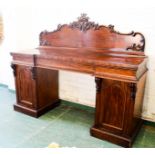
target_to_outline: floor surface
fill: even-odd
[[[3,148],[44,148],[48,146],[52,142],[58,143],[62,147],[66,147],[89,148],[115,148],[120,146],[90,136],[89,132],[90,128],[93,123],[94,119],[94,110],[85,109],[85,110],[74,106],[68,105],[64,102],[58,107],[50,111],[37,119],[20,113],[13,110],[13,104],[16,101],[14,92],[7,89],[7,87],[2,85],[0,88],[0,147]],[[155,126],[144,125],[134,143],[132,147],[155,147]]]

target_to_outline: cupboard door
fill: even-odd
[[[96,112],[96,121],[98,125],[99,126],[104,129],[111,132],[115,133],[119,133],[122,134],[124,129],[124,122],[127,121],[127,116],[126,110],[130,110],[128,109],[130,106],[130,91],[129,84],[124,82],[112,80],[104,79],[102,79],[100,91],[99,95],[97,97],[100,99],[97,99]]]
[[[21,66],[17,65],[16,70],[16,87],[18,104],[31,108],[35,108],[36,106],[36,84],[34,79],[33,78],[33,74],[32,67],[26,66]]]

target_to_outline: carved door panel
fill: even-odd
[[[35,80],[33,78],[32,71],[32,67],[26,66],[17,66],[16,75],[16,86],[17,96],[18,104],[20,104],[27,107],[34,108],[35,108],[36,102],[36,89],[34,88],[36,88],[35,84],[36,86]]]
[[[128,110],[128,109],[130,105],[130,90],[129,83],[127,83],[119,81],[110,80],[102,79],[101,85],[100,96],[99,94],[100,99],[97,101],[99,101],[97,104],[98,108],[97,108],[100,114],[98,117],[99,125],[100,127],[115,133],[123,133],[125,123],[123,122],[128,121],[125,116],[127,115],[126,110]],[[96,115],[98,115],[97,113]]]

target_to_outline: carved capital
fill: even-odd
[[[11,68],[13,69],[13,73],[15,77],[16,75],[16,68],[17,66],[16,65],[12,63],[11,66]]]
[[[137,88],[135,83],[130,83],[129,88],[130,86],[130,96],[133,101],[135,101]]]
[[[32,79],[35,80],[36,78],[36,68],[35,67],[31,67],[30,70],[32,75]]]
[[[101,90],[102,78],[95,77],[96,89],[96,91],[98,94]]]

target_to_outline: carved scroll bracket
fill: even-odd
[[[13,70],[13,75],[16,76],[16,70],[17,66],[16,65],[12,63],[11,66],[11,67]]]
[[[96,92],[99,93],[101,90],[101,88],[102,84],[101,86],[102,82],[102,78],[95,77],[96,88]]]
[[[36,78],[36,68],[35,67],[31,67],[30,70],[32,75],[32,79],[35,80]]]
[[[130,83],[129,88],[130,86],[130,96],[133,101],[135,101],[136,95],[137,87],[135,83]]]

